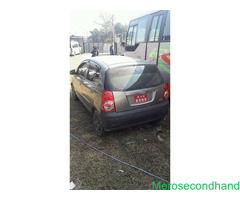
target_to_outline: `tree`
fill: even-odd
[[[124,34],[125,31],[127,31],[128,27],[127,25],[124,25],[118,22],[119,23],[116,23],[114,27],[115,33],[116,34]]]
[[[94,42],[99,42],[100,38],[100,36],[99,32],[96,28],[92,31],[90,31],[91,34],[90,39]]]
[[[124,25],[120,23],[119,22],[114,25],[115,16],[111,14],[104,12],[106,13],[101,13],[99,17],[101,20],[101,22],[94,22],[101,26],[101,30],[95,29],[91,31],[90,30],[91,36],[88,38],[94,42],[113,43],[113,42],[115,35],[121,34],[122,35],[127,31],[128,27],[127,25]]]
[[[104,33],[106,37],[104,38],[104,42],[113,42],[114,23],[115,17],[115,16],[111,14],[104,12],[106,13],[101,13],[99,17],[102,21],[103,22],[94,22],[101,26],[102,33]]]

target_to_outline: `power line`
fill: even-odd
[[[123,164],[129,166],[138,170],[149,175],[153,177],[169,184],[170,182],[160,177],[153,174],[142,169],[130,164],[120,160],[100,150],[95,147],[93,147],[93,146],[78,138],[72,134],[70,133],[71,136],[76,139],[82,143],[95,150],[105,155],[110,158]]]

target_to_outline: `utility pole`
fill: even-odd
[[[112,16],[112,28],[113,38],[113,44],[115,40],[114,39],[115,39],[114,36],[114,28],[113,15]]]
[[[114,26],[113,13],[112,16],[112,26],[113,40],[114,53],[116,56],[117,50],[117,46],[115,44],[115,35]]]

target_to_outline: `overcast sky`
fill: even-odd
[[[115,20],[114,23],[120,22],[124,25],[126,24],[128,25],[130,20],[141,15],[152,11],[148,10],[144,10],[132,11],[127,10],[123,11],[115,10],[103,10],[91,11],[93,10],[88,11],[84,10],[85,11],[71,11],[70,16],[70,35],[86,36],[90,35],[89,31],[93,30],[95,28],[99,29],[100,27],[99,25],[95,23],[95,21],[99,22],[103,22],[102,21],[99,17],[100,14],[103,13],[113,14],[115,16]]]

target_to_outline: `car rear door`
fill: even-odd
[[[137,65],[132,66],[120,67],[113,69],[107,70],[107,78],[109,90],[113,92],[114,97],[114,101],[116,109],[116,112],[135,109],[148,106],[159,103],[163,101],[163,91],[164,93],[163,85],[163,81],[159,71],[155,65]]]

